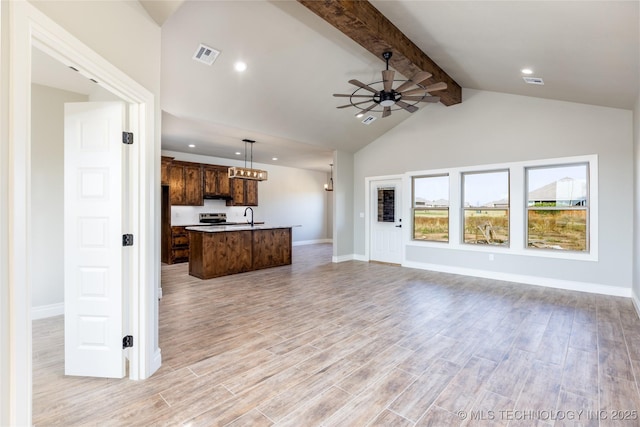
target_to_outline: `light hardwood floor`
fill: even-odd
[[[640,378],[640,322],[629,299],[573,292],[362,262],[331,263],[331,246],[326,244],[294,247],[293,265],[203,281],[187,275],[187,264],[162,267],[163,298],[160,303],[160,342],[163,358],[162,369],[145,382],[64,377],[62,317],[34,321],[34,421],[36,425],[86,425],[293,426],[508,426],[640,426],[638,382]]]

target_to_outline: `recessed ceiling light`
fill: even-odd
[[[197,147],[193,144],[189,144],[188,147],[190,148],[194,148]]]
[[[521,70],[522,74],[530,75],[533,74],[533,70],[528,68],[525,68]]]
[[[239,72],[242,72],[246,70],[247,68],[247,64],[241,61],[239,61],[234,64],[234,69]]]
[[[277,161],[279,159],[277,157],[273,157],[272,159],[273,161]]]
[[[239,152],[235,152],[235,155],[240,155],[243,153]]]

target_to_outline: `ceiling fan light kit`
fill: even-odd
[[[256,169],[253,168],[252,159],[252,155],[254,140],[246,139],[242,139],[245,144],[245,163],[244,167],[233,167],[229,168],[228,173],[229,178],[243,179],[260,181],[264,181],[268,179],[268,172],[264,170]],[[250,144],[250,167],[247,167],[247,144]]]
[[[417,104],[421,102],[435,103],[440,101],[439,97],[430,95],[430,93],[448,88],[445,82],[440,82],[426,86],[423,84],[433,75],[423,71],[417,73],[408,80],[394,80],[395,71],[389,69],[389,60],[392,56],[392,52],[384,52],[382,56],[386,62],[386,69],[382,71],[382,80],[368,84],[353,79],[348,82],[359,87],[351,94],[334,94],[333,97],[349,97],[349,104],[336,107],[338,108],[355,107],[360,110],[355,116],[359,117],[368,112],[381,112],[383,118],[390,116],[392,111],[403,109],[411,113],[418,110]],[[395,90],[393,84],[397,81],[403,81]],[[359,105],[372,103],[364,108]],[[383,107],[376,111],[375,107]],[[360,98],[367,98],[365,101]]]

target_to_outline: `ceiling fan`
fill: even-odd
[[[344,108],[353,106],[360,110],[355,116],[360,116],[368,112],[382,112],[383,118],[391,115],[391,111],[402,109],[412,113],[419,109],[415,105],[421,102],[435,103],[440,101],[439,97],[430,95],[431,92],[447,89],[447,83],[440,82],[426,86],[422,84],[433,75],[422,70],[408,80],[394,80],[394,71],[389,69],[389,61],[393,52],[384,52],[382,56],[386,62],[386,70],[382,70],[382,80],[368,84],[353,79],[348,82],[358,87],[352,94],[334,94],[333,97],[348,97],[350,103],[336,108]],[[397,81],[403,81],[395,90],[393,84]],[[369,103],[365,108],[360,106]],[[368,98],[359,102],[360,98]],[[381,106],[383,109],[374,109]]]

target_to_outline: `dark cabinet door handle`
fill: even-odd
[[[394,226],[397,228],[401,228],[403,226],[401,224],[399,225]]]

